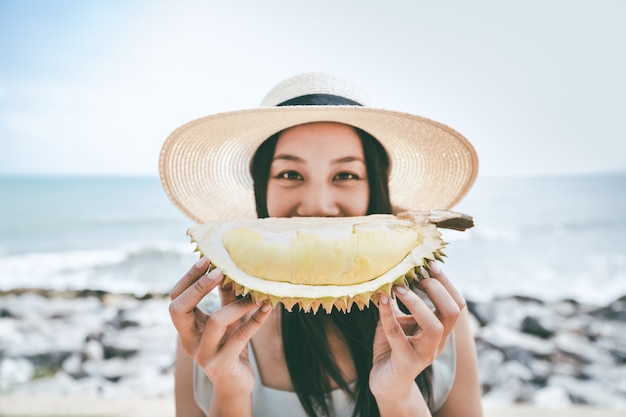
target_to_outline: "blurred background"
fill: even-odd
[[[478,180],[468,195],[455,209],[475,216],[476,228],[464,233],[446,232],[448,258],[443,268],[467,297],[474,313],[486,402],[493,404],[526,403],[564,407],[580,404],[626,409],[625,363],[626,227],[622,217],[626,209],[626,55],[621,53],[626,34],[624,1],[418,1],[204,1],[0,1],[0,289],[1,293],[0,388],[5,394],[33,393],[37,384],[53,381],[64,395],[121,391],[128,374],[112,371],[111,360],[126,359],[111,335],[121,333],[124,314],[135,314],[136,328],[169,326],[165,307],[149,311],[163,322],[152,322],[144,315],[146,294],[164,294],[196,258],[184,232],[192,223],[172,207],[158,181],[158,157],[163,140],[179,125],[203,115],[257,106],[266,92],[280,80],[303,71],[326,71],[352,80],[370,94],[370,105],[419,114],[455,128],[474,144],[481,160]],[[99,315],[70,346],[58,347],[58,333],[46,338],[35,322],[74,327],[76,315]],[[171,380],[170,345],[157,373]],[[127,294],[131,304],[107,304],[104,294]],[[169,396],[171,386],[166,383],[146,396]],[[95,297],[98,302],[77,309],[68,304]],[[86,354],[98,339],[100,354]]]

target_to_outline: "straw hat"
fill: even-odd
[[[249,171],[251,158],[260,144],[275,133],[295,125],[317,121],[338,122],[358,127],[378,139],[387,151],[391,162],[389,183],[391,200],[394,211],[448,209],[457,203],[468,191],[477,176],[478,160],[475,150],[468,140],[454,130],[442,124],[416,115],[368,107],[364,95],[357,87],[337,77],[323,73],[305,73],[285,80],[271,90],[258,108],[221,113],[197,119],[183,125],[170,134],[163,146],[160,157],[160,177],[167,195],[184,214],[199,223],[219,219],[249,218],[256,217],[252,177]],[[312,106],[276,106],[288,100],[310,94],[325,94],[347,98],[362,105],[346,106],[318,105]]]

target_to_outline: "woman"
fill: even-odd
[[[176,364],[176,403],[178,416],[324,415],[351,416],[482,416],[475,348],[464,299],[435,263],[430,263],[431,279],[422,280],[412,292],[400,287],[394,289],[395,300],[382,295],[378,308],[315,315],[254,304],[247,298],[238,298],[221,285],[224,278],[219,268],[206,273],[210,260],[203,258],[172,288],[170,312],[180,340]],[[258,217],[351,216],[415,209],[449,208],[467,192],[476,175],[477,161],[473,148],[461,135],[442,125],[415,116],[364,107],[358,92],[350,85],[334,77],[318,73],[296,76],[276,86],[264,100],[265,108],[227,113],[193,121],[174,132],[164,146],[161,159],[161,176],[168,195],[183,212],[199,223],[208,219],[249,216],[252,200]],[[205,313],[196,306],[213,289],[220,289],[221,308]],[[255,197],[253,201],[250,183],[240,178],[249,163]]]

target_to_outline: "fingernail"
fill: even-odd
[[[389,297],[387,295],[383,294],[382,293],[379,297],[379,302],[383,304],[388,304],[389,302]]]
[[[407,289],[406,287],[402,286],[397,286],[395,287],[394,287],[396,292],[402,294],[406,294],[408,290]]]
[[[270,304],[263,304],[261,308],[261,311],[266,312],[270,311],[272,308]]]
[[[441,270],[438,264],[434,261],[430,261],[429,264],[430,269],[433,273],[438,274],[442,271]]]
[[[196,261],[195,266],[198,268],[203,268],[208,267],[208,265],[209,261],[207,257],[204,256],[202,257]]]
[[[214,268],[214,269],[210,271],[207,275],[208,275],[212,278],[214,278],[221,275],[222,274],[222,270],[219,268]]]

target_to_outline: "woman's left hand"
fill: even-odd
[[[395,296],[409,309],[410,315],[401,312],[395,301],[386,296],[381,296],[379,303],[380,318],[375,334],[373,350],[373,365],[370,375],[370,388],[376,399],[394,400],[403,398],[410,393],[416,377],[433,362],[437,355],[442,351],[448,336],[453,329],[461,311],[466,305],[464,298],[448,279],[435,262],[430,262],[430,278],[422,279],[417,286],[427,294],[435,306],[434,311],[415,293],[403,287],[394,287]]]

